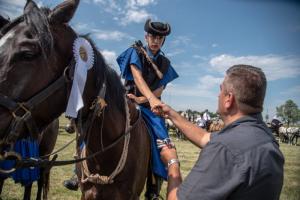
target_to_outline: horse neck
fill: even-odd
[[[100,77],[104,77],[103,82],[104,80],[106,86],[105,101],[107,105],[103,110],[101,115],[94,120],[91,130],[88,134],[87,139],[89,142],[94,143],[93,147],[94,151],[98,151],[100,147],[99,143],[104,145],[102,146],[106,146],[110,144],[123,134],[124,134],[126,125],[126,116],[124,99],[125,95],[123,86],[119,78],[114,71],[106,66],[102,66],[103,70],[100,71],[104,74],[99,75]],[[97,90],[99,94],[101,88]],[[104,84],[98,84],[103,85]],[[98,145],[95,144],[98,143]]]

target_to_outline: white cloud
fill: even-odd
[[[13,19],[19,16],[23,13],[23,8],[25,4],[26,1],[24,0],[1,0],[0,9],[4,14],[4,16],[6,15],[10,17],[10,19]]]
[[[93,30],[93,32],[92,32],[96,39],[105,40],[109,40],[120,41],[124,39],[133,39],[132,37],[124,33],[117,31],[107,31]]]
[[[172,47],[176,47],[178,46],[182,47],[182,45],[189,45],[191,43],[191,39],[189,37],[185,36],[176,36],[170,43],[170,44]]]
[[[26,0],[1,0],[0,7],[1,13],[4,17],[8,16],[11,20],[21,15],[23,12],[24,7],[26,3]],[[35,1],[38,6],[39,7],[45,6],[44,5],[42,1],[41,1]]]
[[[147,18],[151,18],[152,16],[152,14],[148,13],[145,9],[141,9],[139,10],[128,10],[127,13],[126,13],[124,18],[122,18],[121,23],[122,25],[126,25],[133,22],[136,23],[138,23],[146,21]]]
[[[126,39],[130,40],[134,40],[135,38],[125,33],[118,31],[102,30],[93,28],[88,24],[82,23],[78,23],[74,25],[75,30],[83,32],[88,32],[92,34],[90,35],[95,37],[95,39],[102,40],[120,41]]]
[[[286,78],[291,78],[296,77],[300,75],[300,57],[290,56],[267,55],[259,56],[244,56],[236,57],[228,54],[224,54],[212,58],[209,62],[213,70],[214,70],[220,73],[224,73],[231,66],[237,64],[246,64],[251,65],[262,68],[266,75],[268,80],[276,80]]]
[[[137,7],[148,6],[148,5],[156,3],[156,1],[154,0],[131,0],[127,1],[127,7],[136,9]]]
[[[216,110],[218,95],[217,93],[211,90],[207,89],[199,88],[199,85],[195,86],[191,85],[177,85],[173,84],[173,85],[168,84],[167,88],[164,90],[163,97],[163,101],[166,101],[166,103],[172,106],[174,106],[175,109],[180,110],[192,109],[200,111],[201,110],[208,109],[212,111]],[[188,104],[186,103],[189,102]]]
[[[214,88],[222,83],[223,79],[223,77],[219,78],[221,77],[215,77],[211,75],[206,75],[202,77],[201,77],[197,80],[199,80],[199,86],[198,84],[199,88],[200,88],[204,90],[209,90],[213,88]]]
[[[181,49],[173,49],[172,51],[167,53],[166,56],[169,57],[173,57],[177,55],[181,54],[185,52],[185,50]]]
[[[90,30],[90,28],[88,24],[84,23],[77,23],[73,26],[75,30],[79,31],[83,31]]]
[[[116,52],[108,50],[101,50],[101,53],[105,59],[106,63],[116,70],[118,70],[117,65],[118,67],[116,60],[117,56]]]
[[[0,3],[5,4],[11,4],[13,6],[19,7],[23,7],[24,6],[26,1],[24,0],[1,0],[2,2]]]
[[[130,0],[126,1],[118,0],[84,0],[85,3],[91,3],[95,4],[100,7],[100,8],[106,12],[111,14],[113,19],[117,21],[122,25],[127,25],[130,23],[138,23],[143,22],[148,18],[154,18],[155,16],[147,11],[146,7],[153,5],[157,3],[157,0]]]
[[[117,0],[86,0],[83,2],[89,3],[93,3],[97,5],[102,9],[107,12],[113,14],[115,14],[121,11],[122,9],[122,7],[120,3],[119,4]]]
[[[210,58],[207,57],[195,54],[195,55],[192,56],[193,58],[202,60],[205,61],[206,61]]]
[[[212,48],[215,48],[219,46],[218,44],[214,43],[212,44]]]
[[[116,61],[117,56],[116,52],[107,50],[102,50],[101,52],[104,57],[106,60],[107,64],[111,64]]]

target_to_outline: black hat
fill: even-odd
[[[154,35],[165,36],[169,35],[171,31],[171,28],[169,24],[168,23],[156,22],[152,22],[151,19],[148,19],[145,24],[144,29],[146,32]]]

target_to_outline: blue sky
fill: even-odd
[[[96,44],[105,57],[108,63],[119,73],[118,67],[115,61],[116,57],[136,40],[144,40],[144,21],[149,18],[170,23],[172,27],[172,33],[167,39],[162,49],[169,58],[180,77],[176,80],[169,84],[163,95],[163,100],[178,110],[191,109],[201,111],[207,108],[214,113],[217,108],[217,98],[219,90],[219,85],[222,81],[226,69],[234,64],[250,64],[262,68],[266,73],[268,85],[264,108],[264,116],[267,112],[272,117],[275,113],[275,107],[283,104],[286,100],[291,99],[300,107],[300,2],[295,0],[126,0],[82,0],[76,13],[70,24],[80,34],[90,33]],[[0,13],[13,18],[21,14],[26,0],[0,0]],[[37,0],[37,4],[51,8],[63,1],[54,0]]]

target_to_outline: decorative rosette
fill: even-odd
[[[76,63],[84,63],[84,64],[87,68],[87,70],[91,68],[93,66],[94,60],[94,54],[93,49],[89,41],[84,38],[80,37],[79,37],[74,41],[73,46],[73,52],[75,59]]]
[[[88,40],[85,39],[85,38],[79,37],[74,41],[73,46],[73,52],[76,63],[75,66],[74,78],[73,80],[72,87],[66,111],[66,116],[70,116],[71,117],[76,118],[77,116],[78,111],[84,106],[82,98],[82,96],[84,89],[87,77],[87,71],[93,66],[94,62],[94,52],[92,47]]]

